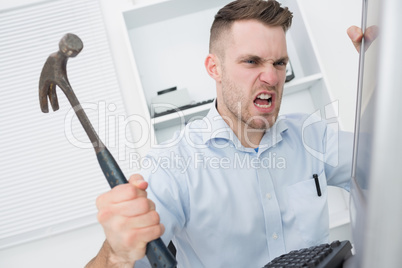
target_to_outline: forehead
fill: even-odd
[[[240,21],[237,21],[232,25],[230,33],[230,38],[227,39],[228,42],[227,47],[227,53],[238,54],[254,54],[266,58],[277,58],[286,57],[287,55],[286,35],[282,27],[278,26],[269,26],[255,20],[244,20]]]

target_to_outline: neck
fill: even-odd
[[[249,126],[245,123],[239,119],[235,121],[234,121],[232,126],[231,127],[233,131],[244,147],[249,148],[257,148],[259,145],[266,130],[262,129],[254,129]]]

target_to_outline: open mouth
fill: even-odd
[[[255,106],[256,106],[260,108],[270,108],[272,104],[272,98],[271,94],[267,94],[261,93],[263,94],[259,94],[254,101]]]

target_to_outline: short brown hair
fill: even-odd
[[[256,20],[266,25],[273,26],[281,26],[285,32],[290,28],[293,16],[287,7],[281,7],[281,4],[274,0],[237,0],[228,4],[218,11],[216,15],[210,31],[210,43],[209,47],[210,53],[219,52],[219,42],[223,33],[229,30],[235,21],[244,20]]]

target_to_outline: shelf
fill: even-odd
[[[213,8],[219,8],[231,1],[227,0],[202,1],[194,0],[176,0],[174,1],[163,1],[156,3],[152,4],[148,4],[132,8],[123,12],[124,17],[126,24],[127,29],[130,29],[144,26],[183,16]]]
[[[323,76],[321,73],[317,73],[319,74],[316,74],[297,79],[295,79],[285,84],[284,88],[284,92],[283,94],[284,96],[295,93],[300,91],[305,90],[310,88],[322,80]]]
[[[184,124],[190,120],[190,119],[194,119],[196,117],[202,117],[206,115],[212,104],[213,103],[208,103],[203,105],[177,112],[151,119],[151,125],[153,125],[155,129],[155,130],[160,129],[167,127],[171,127],[173,125]]]
[[[153,97],[162,89],[175,86],[179,89],[187,89],[191,100],[199,102],[216,97],[216,86],[213,80],[208,76],[202,63],[209,50],[210,27],[217,10],[232,0],[201,1],[197,0],[161,0],[156,3],[136,6],[123,11],[124,21],[137,70],[138,70],[139,88],[144,94],[146,105],[151,107]],[[296,23],[292,27],[287,34],[288,53],[296,77],[289,82],[285,83],[283,95],[284,99],[281,109],[282,113],[293,113],[297,112],[308,113],[313,112],[330,102],[328,97],[326,86],[308,33],[296,1],[283,0],[293,11]],[[191,120],[204,117],[209,111],[211,104],[207,104],[200,106],[180,111],[151,119],[150,125],[160,143],[171,136],[175,129],[179,130]]]

